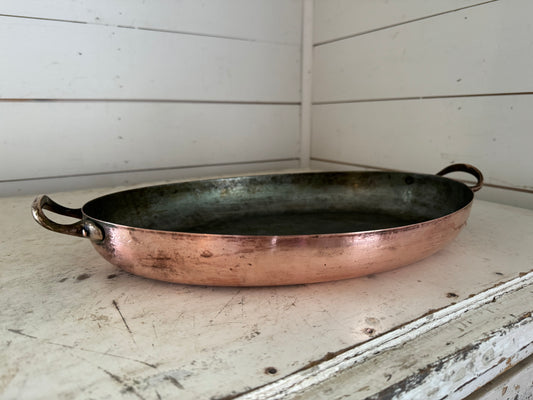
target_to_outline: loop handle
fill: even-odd
[[[39,224],[45,228],[55,232],[80,237],[89,237],[93,240],[99,241],[103,239],[103,234],[102,230],[89,220],[85,222],[82,220],[83,216],[81,209],[73,209],[62,206],[54,201],[46,195],[39,195],[33,202],[31,207],[33,217]],[[70,224],[60,224],[51,220],[45,215],[43,210],[48,210],[57,214],[80,219],[80,221]]]
[[[454,172],[463,172],[468,173],[475,177],[477,181],[475,185],[468,187],[474,192],[475,192],[481,189],[483,185],[484,180],[483,175],[480,170],[473,166],[469,164],[461,163],[453,164],[446,167],[442,170],[437,173],[438,176],[443,176],[449,173]]]

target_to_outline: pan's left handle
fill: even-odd
[[[83,215],[81,209],[73,209],[62,206],[54,201],[46,195],[39,195],[33,202],[31,207],[33,217],[39,224],[45,228],[55,232],[81,237],[87,237],[98,242],[103,239],[103,231],[95,224],[90,221],[82,221]],[[81,220],[71,224],[60,224],[49,219],[45,214],[43,210],[48,210],[57,214],[79,219]]]
[[[469,164],[461,163],[453,164],[446,167],[435,175],[443,176],[449,173],[454,172],[463,172],[468,173],[474,176],[477,181],[475,185],[469,187],[474,193],[482,188],[484,179],[483,175],[479,169]]]

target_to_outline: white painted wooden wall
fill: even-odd
[[[484,172],[488,185],[478,194],[480,198],[533,208],[533,137],[529,132],[533,122],[533,27],[530,21],[533,5],[530,0],[450,0],[445,2],[368,0],[159,0],[151,3],[140,0],[25,0],[5,0],[0,3],[0,195],[41,192],[130,183],[310,166],[321,169],[398,169],[432,173],[453,162],[471,162]]]
[[[0,194],[47,192],[93,186],[107,186],[145,181],[295,167],[299,165],[300,103],[301,0],[162,0],[147,2],[140,0],[2,0],[0,7]]]
[[[488,185],[478,193],[479,198],[533,208],[533,63],[533,3],[529,0],[454,0],[444,1],[407,0],[399,2],[383,0],[316,0],[315,4],[311,165],[315,168],[342,169],[346,168],[395,169],[434,173],[450,163],[465,162],[473,164],[483,171]]]

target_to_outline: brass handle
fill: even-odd
[[[39,195],[33,202],[31,207],[33,217],[39,224],[45,228],[55,232],[81,237],[87,237],[92,240],[99,241],[103,240],[103,230],[91,221],[82,221],[83,215],[81,209],[73,209],[62,206],[54,201],[46,195]],[[80,219],[80,221],[70,224],[60,224],[53,221],[45,215],[43,210],[48,210],[57,214]]]
[[[457,164],[453,164],[446,167],[442,170],[437,173],[438,176],[443,176],[449,173],[454,172],[463,172],[468,173],[474,176],[477,181],[475,185],[468,187],[474,192],[475,192],[481,189],[483,185],[484,180],[483,175],[480,170],[469,164],[459,163]]]

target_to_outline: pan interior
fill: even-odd
[[[335,172],[274,175],[209,180],[148,187],[116,193],[96,199],[86,204],[82,210],[90,217],[107,223],[149,229],[181,232],[238,235],[300,235],[356,232],[398,227],[419,223],[448,215],[467,205],[473,199],[473,194],[464,184],[445,178],[429,175],[377,172]]]
[[[306,212],[292,212],[272,214],[260,214],[216,220],[186,228],[186,232],[198,233],[236,234],[238,232],[243,235],[294,235],[340,233],[374,230],[406,225],[420,221],[416,218],[403,217],[391,214],[351,211],[339,211],[329,212],[325,209]]]

